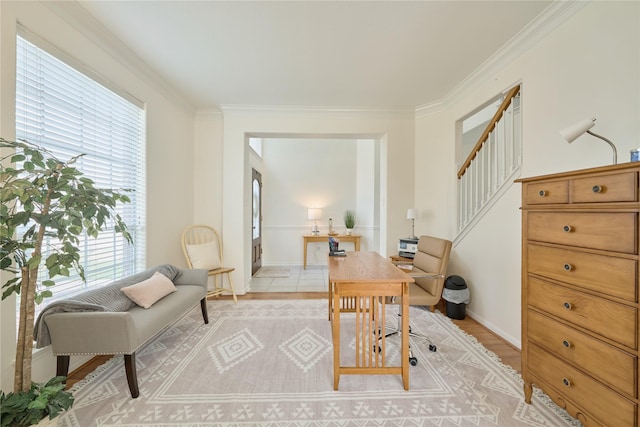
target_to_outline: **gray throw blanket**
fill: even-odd
[[[178,268],[169,264],[164,264],[127,277],[100,288],[87,291],[68,299],[53,302],[43,309],[36,320],[34,328],[34,338],[36,342],[36,348],[41,348],[51,344],[49,331],[44,317],[49,314],[64,312],[84,312],[88,311],[105,312],[124,312],[134,307],[135,303],[125,296],[121,288],[141,282],[151,277],[155,272],[159,272],[166,276],[173,281],[179,272]]]

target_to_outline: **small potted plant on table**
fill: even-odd
[[[346,229],[346,233],[347,235],[351,235],[354,227],[355,227],[355,212],[351,210],[346,210],[344,214],[344,221]]]

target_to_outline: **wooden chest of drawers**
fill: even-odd
[[[522,371],[525,401],[531,403],[532,386],[539,387],[585,426],[621,426],[638,427],[639,381],[638,359],[639,353],[639,294],[638,281],[640,200],[639,196],[640,162],[520,179],[522,186]]]

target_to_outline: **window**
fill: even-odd
[[[55,51],[22,28],[17,40],[16,101],[16,137],[47,148],[64,161],[82,153],[86,154],[75,165],[100,188],[134,189],[129,195],[132,203],[117,206],[118,212],[128,225],[135,244],[130,244],[112,229],[106,229],[96,238],[86,236],[81,241],[82,261],[85,271],[86,283],[73,271],[71,277],[56,276],[53,297],[45,300],[37,310],[56,300],[69,297],[88,288],[102,286],[144,268],[145,240],[145,171],[144,132],[145,114],[141,103],[129,95],[116,93],[49,53]],[[53,240],[44,243],[43,250],[45,257],[47,248],[57,243]],[[44,267],[39,274],[39,279],[45,279],[47,273]]]

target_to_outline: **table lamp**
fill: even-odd
[[[319,233],[317,222],[318,219],[321,219],[322,214],[322,210],[317,208],[309,208],[308,211],[308,220],[312,220],[314,221],[312,229],[312,234],[314,235],[318,235]]]
[[[417,235],[416,237],[415,234],[414,226],[416,214],[415,209],[411,208],[407,210],[407,219],[410,219],[412,222],[412,232],[410,237],[408,238],[413,239],[417,239]]]
[[[613,165],[617,164],[617,151],[615,145],[608,139],[589,130],[595,125],[595,118],[590,119],[585,119],[574,124],[560,131],[561,136],[568,142],[571,143],[585,132],[608,143],[611,147],[613,151]]]

